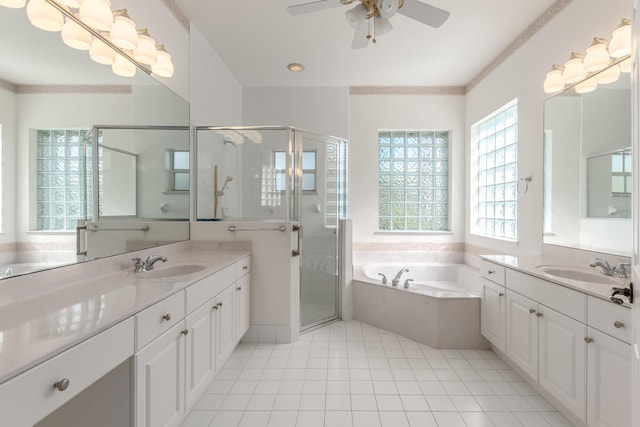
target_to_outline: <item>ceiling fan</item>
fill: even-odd
[[[352,3],[359,3],[345,13],[348,22],[355,30],[352,48],[357,49],[367,47],[369,40],[376,43],[376,38],[392,29],[389,19],[397,13],[402,14],[417,21],[435,28],[439,27],[449,18],[449,12],[431,5],[415,0],[317,0],[309,2],[291,6],[286,9],[292,15],[300,15],[343,5],[348,5]]]

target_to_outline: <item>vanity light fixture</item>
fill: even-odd
[[[26,11],[29,21],[37,28],[47,31],[54,32],[61,31],[64,24],[64,19],[62,13],[57,10],[45,0],[30,0],[26,7]]]
[[[157,61],[155,64],[151,65],[152,73],[157,75],[161,77],[172,77],[174,73],[174,68],[173,64],[171,60],[171,56],[166,50],[164,45],[161,44],[156,46],[158,53]]]
[[[128,14],[126,9],[120,9],[113,12],[114,20],[113,26],[111,27],[110,34],[111,41],[117,46],[126,50],[133,50],[137,47],[139,39],[135,23]]]
[[[138,30],[138,44],[136,48],[133,52],[133,57],[138,61],[146,65],[152,65],[156,63],[158,57],[158,53],[155,40],[150,36],[148,30],[146,28]]]
[[[107,65],[112,65],[115,61],[117,52],[110,47],[99,38],[95,37],[89,51],[90,57],[91,59],[100,64]],[[107,37],[106,33],[103,37]]]
[[[61,35],[63,42],[68,46],[80,50],[88,50],[91,48],[93,41],[93,36],[86,30],[79,25],[74,21],[70,19],[67,19],[61,30]]]
[[[630,55],[631,51],[631,21],[625,17],[613,32],[611,41],[609,44],[609,52],[612,58],[616,58],[627,55]]]
[[[9,8],[14,8],[19,9],[25,6],[26,4],[26,0],[0,0],[0,6],[3,6]]]
[[[631,72],[633,64],[630,57],[631,49],[631,21],[625,17],[613,34],[613,38],[609,43],[605,38],[594,37],[592,43],[586,50],[586,56],[578,52],[572,52],[569,59],[564,66],[553,65],[550,71],[546,74],[543,86],[545,93],[557,93],[573,85],[577,93],[586,93],[594,90],[599,85],[611,83],[617,81],[621,72]]]
[[[135,64],[121,54],[116,54],[114,62],[112,65],[112,71],[117,75],[124,77],[131,77],[135,76],[136,72],[136,68]]]
[[[305,70],[305,66],[303,64],[299,63],[291,63],[287,65],[288,70],[292,72],[297,73],[301,72]]]
[[[80,5],[79,12],[81,20],[88,25],[93,28],[100,31],[109,31],[113,24],[114,20],[110,6],[111,6],[110,0],[83,0]]]
[[[70,8],[79,9],[81,4],[82,0],[58,0],[59,3],[66,6]]]

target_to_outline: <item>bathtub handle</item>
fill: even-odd
[[[380,277],[381,275],[381,283],[383,284],[387,284],[387,279],[385,275],[381,273],[377,273]]]
[[[414,281],[414,279],[406,279],[404,282],[404,288],[407,289],[409,288],[410,284],[410,282]]]

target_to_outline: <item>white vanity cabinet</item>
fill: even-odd
[[[505,270],[502,266],[483,260],[481,262],[482,285],[481,306],[481,333],[486,338],[500,351],[505,352],[506,316],[506,303],[505,298],[506,292],[504,284]]]
[[[506,332],[506,355],[516,363],[528,374],[534,379],[538,380],[538,358],[539,348],[538,344],[539,340],[538,335],[539,325],[538,316],[538,303],[515,292],[509,292],[506,298]]]

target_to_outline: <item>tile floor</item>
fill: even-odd
[[[357,321],[337,322],[301,336],[299,341],[291,344],[240,344],[203,396],[180,427],[294,427],[378,427],[569,427],[573,426],[551,405],[491,351],[436,350],[397,335]]]

